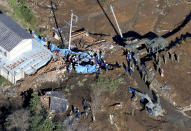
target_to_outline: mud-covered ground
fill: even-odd
[[[153,1],[137,0],[132,0],[134,1],[129,0],[123,1],[125,0],[117,0],[114,2],[112,2],[113,7],[119,22],[123,34],[129,31],[134,31],[142,35],[143,35],[149,32],[153,32],[158,35],[162,35],[172,30],[178,26],[190,12],[191,4],[185,0],[184,1],[178,0],[157,0]],[[116,35],[115,29],[117,30],[112,14],[110,10],[109,5],[110,1],[106,2],[95,0],[90,1],[84,0],[73,1],[71,0],[54,0],[53,2],[55,6],[56,4],[57,10],[55,10],[56,17],[59,25],[63,30],[66,34],[62,34],[65,38],[68,33],[67,22],[70,22],[70,14],[72,9],[75,15],[77,15],[78,19],[73,30],[78,29],[83,27],[90,32],[95,33]],[[47,31],[52,31],[52,26],[55,27],[54,21],[50,12],[50,8],[47,7],[50,6],[50,3],[46,1],[34,2],[35,0],[31,2],[31,8],[36,14],[39,18],[41,22],[41,28],[43,28]]]
[[[180,118],[174,112],[174,116],[171,120],[164,117],[158,120],[152,118],[144,111],[138,111],[142,107],[136,103],[133,105],[127,88],[131,86],[138,89],[138,85],[135,78],[140,76],[136,75],[131,78],[125,71],[121,63],[126,63],[125,57],[123,54],[123,48],[119,46],[113,48],[111,49],[116,51],[107,52],[106,57],[107,62],[112,64],[119,63],[120,67],[102,74],[105,76],[115,80],[122,79],[123,82],[119,86],[115,92],[113,92],[106,90],[101,90],[95,85],[97,79],[96,74],[92,75],[82,75],[72,74],[68,76],[63,83],[45,83],[39,88],[49,88],[47,89],[57,88],[56,90],[62,91],[66,95],[70,105],[74,105],[82,109],[81,101],[83,97],[91,103],[95,103],[97,110],[95,117],[96,121],[92,123],[91,113],[87,118],[81,119],[80,124],[86,129],[99,131],[116,130],[124,131],[129,130],[188,130],[189,126],[182,122],[180,123],[175,120]],[[169,42],[173,42],[183,34],[191,33],[191,24],[190,20],[191,4],[188,0],[129,0],[117,0],[112,3],[122,31],[125,35],[129,31],[133,31],[142,36],[150,32],[151,35],[157,34],[157,35],[165,37]],[[78,16],[78,20],[74,25],[73,30],[84,28],[91,33],[109,35],[109,41],[117,34],[117,28],[110,10],[109,5],[110,2],[106,0],[106,2],[95,0],[52,0],[57,9],[55,11],[57,21],[63,32],[62,34],[65,39],[68,39],[69,28],[67,23],[69,23],[71,10],[73,10],[73,13]],[[168,92],[173,94],[173,101],[175,101],[178,106],[187,106],[191,104],[190,98],[191,88],[190,90],[191,80],[191,41],[187,40],[184,44],[174,47],[173,51],[180,55],[180,63],[169,61],[167,65],[162,65],[165,72],[165,77],[161,78],[156,72],[156,77],[161,83],[170,85],[173,89]],[[55,31],[51,28],[55,27],[53,16],[49,7],[50,2],[46,0],[26,0],[30,3],[29,6],[39,20],[39,29],[44,31],[44,35],[53,40],[51,36]],[[20,108],[22,105],[22,98],[20,95],[18,99],[6,97],[2,94],[1,97],[1,105],[9,107]],[[122,108],[110,107],[110,105],[122,102]],[[112,125],[109,119],[109,115],[114,115],[114,124]],[[30,87],[22,88],[16,90],[19,92],[26,90]],[[26,85],[30,83],[30,78],[27,78]],[[19,103],[14,106],[13,107],[14,103]],[[63,120],[61,115],[59,119]],[[9,98],[9,102],[5,100]],[[107,39],[106,37],[101,37]]]

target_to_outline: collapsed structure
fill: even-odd
[[[169,46],[169,44],[167,40],[161,37],[157,37],[152,39],[151,40],[147,38],[142,39],[140,40],[132,41],[128,44],[125,45],[125,46],[128,50],[132,51],[137,55],[143,55],[154,54],[162,50],[163,50]],[[142,49],[139,49],[140,48]]]
[[[56,45],[52,43],[48,45],[48,49],[49,48],[51,52],[60,53],[62,57],[73,56],[77,56],[82,60],[77,60],[76,62],[78,63],[73,67],[75,67],[75,71],[78,73],[87,74],[94,73],[98,72],[100,67],[96,64],[91,64],[91,62],[94,58],[93,54],[95,53],[91,51],[89,53],[78,51],[73,51],[69,49],[62,49],[56,46]],[[47,46],[47,42],[41,39],[33,32],[32,36],[40,43],[44,46]],[[100,56],[100,58],[103,58],[104,57],[104,53],[101,53]]]
[[[135,96],[139,96],[143,98],[140,100],[144,101],[146,98],[147,102],[145,104],[145,108],[148,113],[149,114],[155,117],[162,116],[163,116],[163,112],[164,112],[162,108],[159,103],[155,102],[154,103],[152,99],[151,101],[151,98],[146,94],[144,94],[132,88],[129,88],[130,93],[134,94]]]
[[[0,13],[0,75],[4,77],[12,83],[14,84],[19,80],[23,78],[27,75],[29,75],[35,73],[35,72],[49,61],[50,61],[52,57],[52,53],[50,51],[37,41],[25,30],[16,23],[9,17],[2,13]]]

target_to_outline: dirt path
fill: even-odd
[[[160,101],[162,108],[163,108],[167,111],[167,115],[165,115],[165,118],[171,122],[176,124],[180,126],[181,127],[191,128],[191,118],[190,118],[186,116],[182,113],[178,111],[175,107],[167,102],[162,98],[160,96]],[[143,80],[141,80],[140,75],[139,77],[138,71],[135,71],[134,75],[133,76],[142,92],[146,93],[152,98],[153,98],[152,91],[148,89],[148,88],[145,84]]]

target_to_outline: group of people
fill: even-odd
[[[148,101],[145,97],[142,96],[140,100],[140,102],[143,106],[144,107],[140,110],[144,110],[145,109],[145,105],[149,102]],[[131,94],[132,92],[131,101],[133,97],[134,99],[134,97],[137,98],[136,93],[137,91],[133,88],[132,89],[130,86],[129,91]],[[140,91],[140,93],[141,93],[141,92]]]
[[[90,65],[97,65],[99,71],[100,68],[105,70],[108,71],[108,64],[102,58],[104,57],[104,53],[100,50],[96,53],[94,51],[90,51],[87,53],[80,52],[74,53],[66,53],[65,56],[66,61],[67,65],[67,69],[70,74],[73,68],[74,70],[75,68],[75,66],[80,65],[84,66],[89,64]],[[56,47],[58,46],[55,45],[50,43],[47,39],[36,35],[33,31],[29,29],[29,33],[38,41],[48,48],[51,52],[54,52],[54,54],[59,55],[62,49]]]
[[[70,53],[65,55],[66,57],[65,56],[66,60],[68,73],[71,73],[73,68],[78,64],[82,64],[84,57],[82,53],[82,55],[80,54],[72,54]]]
[[[138,58],[136,58],[134,54],[132,53],[134,52],[128,51],[127,50],[126,59],[127,61],[126,72],[130,72],[129,73],[131,77],[135,69],[135,65],[137,69],[138,67]]]
[[[68,53],[70,54],[65,54],[66,57],[64,58],[66,58],[68,73],[71,73],[73,68],[74,70],[75,68],[75,66],[80,65],[84,66],[88,64],[91,65],[97,65],[99,68],[104,69],[107,71],[108,71],[108,64],[101,58],[103,57],[102,54],[101,50],[99,54],[94,53],[93,51],[89,51],[87,55],[82,54],[84,53],[80,54],[77,53],[75,54]]]
[[[79,121],[81,116],[84,117],[86,117],[88,114],[89,109],[90,109],[87,104],[87,102],[84,98],[82,101],[83,110],[84,111],[80,112],[79,108],[78,108],[74,106],[72,106],[72,109],[69,115],[70,118],[72,119],[74,117],[78,119]]]
[[[168,51],[167,53],[162,55],[161,57],[158,52],[154,55],[154,66],[156,71],[160,73],[161,77],[164,77],[164,70],[161,66],[162,61],[163,59],[164,64],[167,64],[168,58],[172,61],[171,62],[175,61],[179,63],[179,55],[178,55],[174,52]]]
[[[102,54],[102,53],[100,50],[98,54],[94,53],[93,55],[93,59],[91,61],[92,63],[98,65],[101,69],[105,69],[105,71],[108,71],[108,65],[105,60],[103,60],[101,56]]]

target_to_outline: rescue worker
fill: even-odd
[[[84,118],[85,117],[87,116],[87,112],[83,111],[85,112],[81,112],[81,114]]]
[[[72,109],[73,113],[76,113],[77,112],[77,108],[72,105]]]
[[[82,105],[85,106],[87,106],[87,102],[84,98],[82,101]]]
[[[29,32],[32,36],[33,33],[31,29],[29,27]]]
[[[142,80],[144,80],[145,75],[145,71],[143,69],[142,71]]]
[[[80,114],[81,114],[79,109],[77,109],[76,116],[79,120],[80,118]]]
[[[126,58],[128,62],[132,61],[132,52],[128,52]]]
[[[105,71],[108,71],[108,65],[105,60],[103,60],[105,61],[101,60],[99,65],[101,65],[99,66],[103,69],[105,69]]]
[[[167,56],[165,53],[164,58],[164,64],[167,64],[168,61]]]
[[[143,76],[142,71],[142,65],[141,65],[137,68],[139,68],[139,72],[142,79],[142,74]]]
[[[96,64],[100,64],[100,61],[95,55],[92,60],[93,63]]]
[[[179,59],[180,59],[179,55],[177,55],[177,61],[179,64]]]
[[[109,68],[107,63],[105,62],[107,61],[104,61],[105,65],[105,71],[107,72]]]
[[[135,95],[135,89],[134,89],[130,87],[129,90],[130,93],[132,93],[131,99],[131,101],[133,97],[134,99]]]
[[[157,103],[160,103],[160,98],[158,94],[156,94],[157,98]]]
[[[69,75],[72,71],[72,67],[73,68],[72,62],[71,62],[68,67],[67,70],[68,68],[68,70]]]
[[[172,62],[172,56],[170,51],[168,52],[169,58]]]
[[[141,111],[146,109],[145,108],[145,107],[148,102],[148,100],[146,98],[142,97],[140,101],[141,105],[142,103],[142,107]]]
[[[134,73],[135,67],[135,66],[131,61],[131,66],[133,70]]]
[[[125,71],[128,72],[129,70],[129,65],[127,64]]]
[[[90,51],[87,53],[91,56],[94,56],[96,54],[92,51]]]
[[[172,59],[171,57],[172,61],[173,61],[177,60],[175,58],[175,53],[176,52],[172,53]]]
[[[158,51],[155,55],[155,60],[158,61],[159,61],[159,55]]]
[[[164,70],[162,68],[160,72],[161,77],[164,77]]]
[[[131,77],[134,71],[132,66],[130,66],[129,71]]]
[[[51,50],[51,46],[50,41],[47,41],[47,47],[50,51]]]
[[[159,57],[158,62],[159,67],[161,67],[162,60],[161,57]]]
[[[162,55],[162,59],[165,64],[165,55]]]
[[[144,81],[146,84],[148,76],[146,75],[148,75],[147,72],[144,76]]]
[[[160,68],[159,64],[156,63],[156,71],[159,72]]]
[[[178,62],[178,57],[176,53],[174,51],[174,57],[177,62]]]
[[[100,58],[101,60],[102,51],[100,49],[97,54],[99,55],[97,55],[99,60]]]

